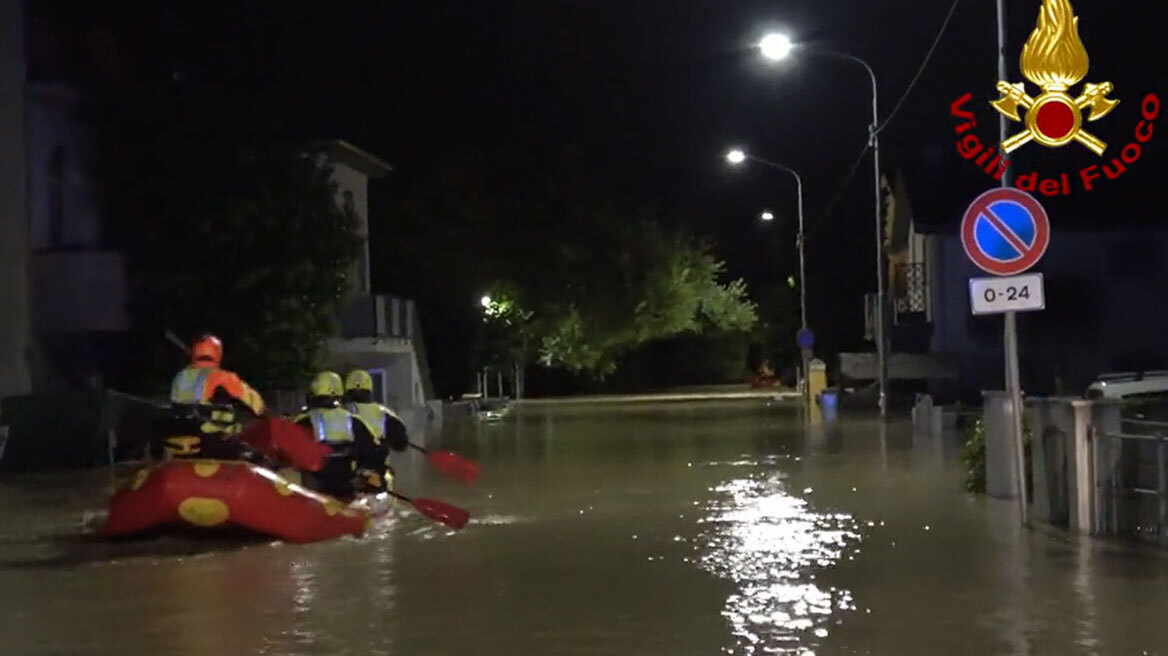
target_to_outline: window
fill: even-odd
[[[372,379],[373,385],[373,397],[376,402],[388,405],[386,401],[385,392],[385,369],[374,369],[368,371]]]
[[[62,248],[65,244],[65,190],[66,152],[64,146],[57,146],[53,149],[48,165],[47,188],[47,208],[49,227],[49,248],[53,249]]]

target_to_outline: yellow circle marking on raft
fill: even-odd
[[[223,501],[217,499],[196,497],[190,497],[181,502],[178,507],[179,515],[189,523],[197,526],[208,527],[214,526],[224,523],[229,517],[229,508]]]
[[[130,486],[130,490],[137,490],[141,488],[149,477],[150,473],[150,469],[140,469],[136,475]]]
[[[211,461],[206,461],[202,462],[198,462],[193,465],[193,469],[196,475],[202,477],[212,477],[219,469],[221,464]]]

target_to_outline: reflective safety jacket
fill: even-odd
[[[388,443],[388,447],[399,452],[404,451],[408,445],[408,437],[404,422],[391,410],[385,406],[374,402],[351,402],[347,405],[348,411],[361,418],[369,427],[377,444]]]
[[[175,419],[180,423],[172,433],[166,440],[166,451],[174,456],[191,456],[200,455],[202,438],[225,438],[240,432],[240,424],[235,411],[237,406],[247,409],[258,416],[264,412],[264,402],[258,393],[233,373],[216,367],[189,366],[180,371],[173,379],[169,399],[177,411]]]

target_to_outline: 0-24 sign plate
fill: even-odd
[[[1033,273],[1015,276],[1001,277],[972,278],[969,282],[972,314],[979,315],[1026,311],[1037,311],[1045,309],[1045,299],[1042,273]]]

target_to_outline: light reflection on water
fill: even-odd
[[[815,582],[817,572],[831,567],[862,539],[856,521],[848,514],[820,514],[809,509],[806,501],[788,494],[778,473],[759,477],[734,479],[715,489],[727,497],[710,505],[708,516],[700,522],[711,526],[702,537],[701,568],[734,582],[737,590],[726,599],[723,614],[730,624],[736,644],[725,652],[750,655],[762,653],[813,655],[818,642],[828,635],[829,625],[838,620],[838,613],[856,610],[850,591],[833,587],[823,588]]]

